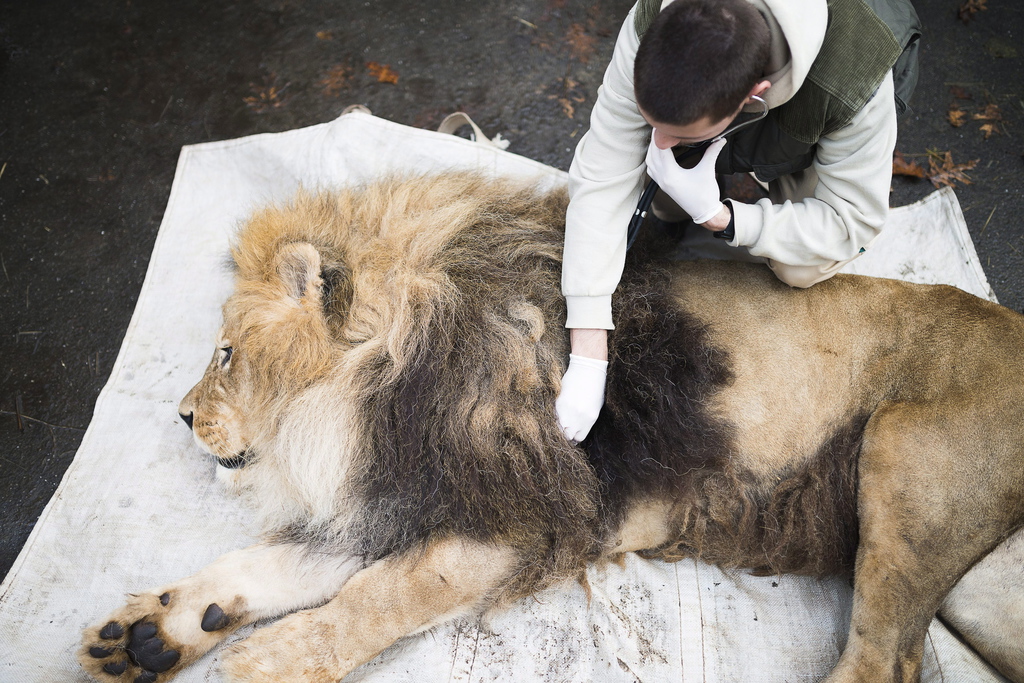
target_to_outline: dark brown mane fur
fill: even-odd
[[[523,567],[519,590],[556,577],[576,575],[598,544],[598,484],[583,452],[567,443],[554,420],[554,402],[567,351],[563,306],[559,296],[561,224],[566,199],[561,192],[543,196],[520,189],[515,193],[497,185],[484,189],[472,188],[474,195],[491,197],[445,243],[433,245],[433,256],[423,269],[444,283],[445,296],[433,299],[426,309],[409,311],[415,321],[402,338],[403,360],[399,369],[385,348],[360,381],[365,390],[359,410],[365,438],[353,489],[360,498],[359,515],[345,535],[360,544],[355,550],[371,561],[406,550],[434,538],[458,534],[481,540],[502,540],[532,551]]]

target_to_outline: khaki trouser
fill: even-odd
[[[853,259],[812,266],[795,266],[781,263],[770,259],[766,259],[767,265],[779,280],[793,287],[806,288],[830,278]]]
[[[792,265],[761,257],[752,256],[743,248],[731,247],[723,240],[715,239],[709,231],[699,226],[693,230],[689,230],[672,256],[680,260],[691,260],[701,258],[748,261],[766,263],[779,280],[793,287],[806,288],[830,278],[851,261],[860,256],[860,252],[851,259],[816,265]],[[782,203],[787,200],[796,202],[811,196],[817,183],[817,174],[810,168],[801,172],[780,178],[766,186],[772,203]],[[659,219],[671,222],[689,220],[689,216],[669,197],[663,192],[658,192],[652,204],[652,211]],[[865,252],[873,244],[873,240],[864,248]],[[764,188],[765,183],[757,182]]]
[[[863,247],[861,251],[850,259],[818,265],[806,266],[790,265],[767,259],[767,264],[780,280],[794,287],[806,288],[832,277],[847,264],[866,252],[878,237]],[[814,190],[818,183],[818,176],[812,167],[795,174],[783,176],[768,185],[769,197],[773,203],[781,203],[787,200],[796,202],[813,196]]]

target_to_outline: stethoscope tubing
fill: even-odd
[[[626,250],[628,251],[633,245],[638,236],[640,228],[659,189],[658,183],[651,178],[645,187],[639,198],[637,207],[628,225]],[[702,146],[687,149],[676,157],[676,161],[682,161],[703,152],[707,147]]]

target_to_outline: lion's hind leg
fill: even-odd
[[[918,681],[927,629],[943,598],[967,570],[1021,524],[1024,512],[1024,466],[1015,439],[1006,439],[1013,426],[993,426],[993,420],[979,420],[969,406],[948,404],[886,404],[878,409],[866,427],[859,463],[858,511],[860,536],[854,578],[854,603],[848,642],[837,667],[828,679],[832,683]]]
[[[85,670],[99,681],[161,682],[168,680],[208,651],[239,627],[264,617],[275,616],[323,602],[336,595],[346,580],[359,569],[359,562],[349,557],[314,556],[304,546],[291,544],[260,544],[226,554],[193,576],[159,588],[130,596],[126,604],[99,623],[85,630],[78,658]]]
[[[943,602],[940,613],[944,620],[986,660],[1005,676],[1016,683],[1024,683],[1024,639],[1020,638],[1024,630],[1024,528],[986,556],[961,579]]]
[[[263,683],[286,681],[293,683],[334,683],[360,665],[370,660],[400,638],[484,608],[518,566],[518,554],[509,547],[455,538],[431,543],[425,549],[383,559],[355,575],[334,599],[320,607],[296,613],[258,631],[228,649],[224,664],[227,679],[234,682]]]

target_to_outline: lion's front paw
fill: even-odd
[[[176,598],[176,593],[170,591],[159,594],[149,593],[132,596],[126,605],[95,626],[85,629],[78,657],[84,669],[99,681],[130,681],[134,683],[155,683],[169,680],[185,666],[199,658],[227,633],[215,633],[229,625],[229,620],[216,604],[211,604],[204,613]]]
[[[315,610],[307,610],[289,616],[272,625],[259,629],[246,639],[228,648],[225,653],[222,669],[228,680],[237,683],[269,683],[283,681],[299,683],[334,683],[351,670],[337,656],[338,640],[335,626],[319,619]]]
[[[148,595],[134,596],[128,604],[98,626],[86,629],[78,658],[85,669],[98,680],[118,680],[148,683],[167,680],[175,674],[185,648],[171,639],[161,630],[160,625],[169,600],[168,593],[160,596]]]

